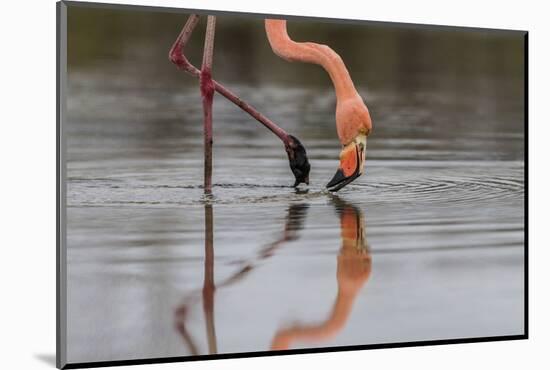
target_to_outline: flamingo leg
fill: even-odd
[[[214,86],[214,90],[246,112],[276,135],[283,143],[289,159],[291,169],[296,179],[295,186],[302,182],[308,183],[310,166],[305,149],[298,139],[284,130],[234,93],[223,85],[212,79],[211,80]],[[184,53],[184,49],[191,36],[191,35],[199,20],[199,16],[195,14],[190,15],[178,37],[169,52],[169,59],[173,63],[180,69],[197,78],[201,79],[201,71],[192,64],[187,58]]]
[[[183,50],[190,38],[193,31],[197,24],[199,19],[198,15],[193,14],[188,19],[181,32],[169,52],[169,60],[179,68],[196,78],[200,78],[201,71],[190,62],[185,55]],[[289,140],[290,135],[285,131],[257,110],[219,82],[213,80],[215,91],[219,93],[247,113],[257,120],[281,139],[286,144]]]
[[[212,189],[212,146],[213,142],[212,131],[212,109],[214,92],[215,90],[212,78],[213,49],[214,45],[215,28],[216,16],[208,16],[207,21],[207,25],[204,48],[202,65],[200,73],[200,87],[202,99],[204,116],[204,192],[211,195]]]
[[[182,30],[173,45],[169,52],[169,60],[173,63],[179,68],[196,77],[200,77],[200,71],[193,65],[189,61],[186,57],[183,51],[185,47],[191,36],[191,35],[199,20],[199,16],[195,14],[191,14],[187,20]]]

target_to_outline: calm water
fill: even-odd
[[[336,170],[339,146],[334,125],[334,92],[319,67],[284,63],[268,52],[259,19],[234,24],[219,39],[232,39],[233,32],[256,46],[251,51],[262,71],[273,67],[273,74],[238,74],[242,56],[234,50],[238,42],[217,44],[214,75],[305,143],[312,167],[310,187],[290,188],[293,180],[283,147],[269,132],[218,95],[214,102],[214,198],[206,202],[202,195],[202,114],[196,81],[171,67],[165,55],[185,15],[113,16],[69,12],[73,38],[69,40],[68,153],[68,362],[100,361],[188,355],[522,334],[524,309],[524,167],[523,64],[516,61],[522,38],[515,34],[469,33],[387,30],[386,49],[369,57],[348,58],[352,74],[372,113],[375,130],[368,142],[366,174],[333,196],[322,188]],[[379,27],[328,26],[324,42],[341,47],[341,54],[349,53],[341,39],[377,41],[386,32]],[[89,45],[74,47],[86,28],[75,24],[77,15],[90,30]],[[90,26],[99,21],[112,32],[109,38]],[[411,47],[419,52],[404,60],[399,51]],[[313,69],[293,81],[281,76]],[[456,57],[472,50],[478,51],[472,60]],[[141,32],[125,38],[129,23]],[[303,37],[315,40],[315,33],[304,26]],[[446,44],[454,45],[449,53],[438,51]],[[149,28],[160,41],[152,44]]]

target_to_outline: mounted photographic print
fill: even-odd
[[[61,1],[58,5],[58,139],[57,367],[68,368],[333,351],[527,338],[526,152],[527,114],[526,68],[527,32],[361,21]]]

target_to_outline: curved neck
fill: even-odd
[[[328,73],[333,83],[338,101],[339,100],[357,96],[357,92],[346,67],[340,56],[328,46],[309,42],[294,42],[288,35],[286,25],[286,20],[279,20],[265,19],[265,25],[266,31],[269,42],[274,52],[280,57],[289,61],[298,61],[317,64],[322,66]]]
[[[350,292],[343,291],[339,289],[338,294],[331,313],[327,320],[317,325],[305,326],[296,326],[283,330],[277,332],[271,344],[271,350],[279,350],[288,349],[294,341],[301,340],[318,341],[325,340],[332,337],[343,329],[346,323],[352,310],[355,299],[358,291]]]

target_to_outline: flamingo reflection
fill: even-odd
[[[364,216],[360,209],[334,196],[333,201],[336,207],[340,220],[342,246],[337,257],[337,278],[338,292],[331,312],[327,319],[319,324],[309,325],[295,325],[280,330],[276,333],[271,345],[272,350],[288,349],[294,341],[322,341],[332,338],[343,329],[352,310],[354,301],[371,274],[371,258],[365,238]]]
[[[323,341],[335,336],[345,325],[352,310],[353,304],[360,291],[369,278],[371,270],[371,258],[365,237],[365,222],[363,213],[360,209],[334,195],[331,199],[339,217],[341,234],[341,245],[337,260],[337,280],[338,290],[334,304],[328,318],[321,323],[310,325],[296,325],[278,330],[271,344],[271,349],[276,350],[289,349],[294,341]],[[255,260],[245,264],[235,273],[215,286],[214,279],[213,210],[211,205],[205,205],[205,254],[204,277],[202,292],[202,301],[205,320],[209,354],[217,354],[217,346],[214,315],[214,298],[216,289],[231,285],[245,278],[263,260],[269,259],[276,253],[278,249],[288,242],[299,239],[299,231],[303,229],[305,219],[309,206],[305,204],[293,204],[288,208],[284,229],[280,238],[266,246],[262,249]],[[191,354],[198,355],[199,351],[195,342],[185,326],[186,315],[190,305],[198,299],[200,294],[191,294],[186,300],[176,311],[176,326]]]

